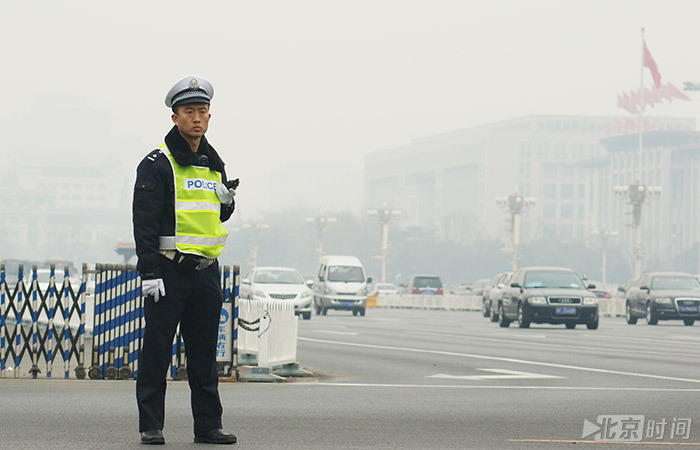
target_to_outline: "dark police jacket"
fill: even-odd
[[[138,260],[137,268],[141,273],[142,279],[152,279],[161,278],[159,250],[159,236],[175,236],[175,196],[172,166],[167,157],[159,150],[154,150],[142,160],[138,167],[132,206],[134,235]],[[188,144],[180,134],[175,125],[165,137],[165,143],[178,164],[185,166],[195,164],[202,155],[207,156],[210,169],[222,173],[222,182],[227,181],[224,164],[216,151],[203,135],[197,153],[192,152]],[[220,220],[224,222],[229,219],[235,209],[235,202],[228,206],[221,204]]]

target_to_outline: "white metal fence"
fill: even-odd
[[[296,362],[297,354],[298,319],[294,312],[294,302],[275,300],[257,300],[239,299],[239,308],[238,354],[257,355],[257,367],[272,367]]]
[[[377,296],[376,307],[395,308],[432,309],[459,310],[481,310],[482,304],[481,296],[475,295],[412,295],[381,295]],[[606,316],[621,316],[625,314],[625,299],[614,297],[612,298],[599,298],[599,314]]]

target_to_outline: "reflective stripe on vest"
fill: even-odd
[[[210,258],[216,258],[222,253],[228,233],[220,220],[221,204],[216,194],[215,189],[216,184],[221,181],[221,173],[205,167],[195,166],[182,166],[177,163],[165,144],[159,146],[172,165],[175,190],[175,248],[183,253],[199,255]]]

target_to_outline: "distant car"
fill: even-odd
[[[305,321],[311,318],[313,294],[301,274],[293,268],[281,267],[258,267],[251,270],[241,284],[241,296],[250,299],[269,299],[294,301],[295,315],[301,315]]]
[[[700,281],[694,276],[688,273],[676,272],[654,272],[644,275],[634,282],[626,291],[626,320],[628,324],[636,324],[638,317],[645,317],[648,325],[656,325],[659,320],[682,320],[686,326],[692,326],[696,320],[700,319]]]
[[[556,267],[529,267],[520,269],[514,273],[509,282],[508,286],[503,288],[502,297],[498,305],[498,322],[501,327],[508,327],[512,321],[517,321],[520,328],[527,328],[533,323],[565,324],[566,328],[573,329],[578,324],[584,324],[590,329],[597,329],[599,324],[598,299],[594,293],[590,292],[579,275],[571,269]]]
[[[480,301],[483,307],[484,297],[485,290],[490,283],[491,279],[483,278],[485,279],[480,279],[475,282],[472,286],[472,295],[477,296],[479,301]]]
[[[587,280],[586,282],[588,285],[592,285],[595,287],[588,289],[592,292],[595,293],[597,298],[611,298],[612,294],[611,293],[602,282],[598,281]]]
[[[396,285],[389,283],[376,283],[373,288],[370,292],[369,296],[385,295],[400,294],[399,289]]]
[[[443,285],[440,277],[433,275],[411,275],[408,280],[407,285],[407,293],[411,294],[434,295],[443,295]]]
[[[488,291],[488,295],[484,292],[484,308],[489,312],[484,316],[488,316],[492,322],[498,322],[498,313],[497,308],[493,305],[497,305],[501,299],[503,290],[510,278],[512,274],[511,272],[503,272],[494,277],[494,283]]]
[[[472,292],[472,285],[470,284],[461,284],[452,289],[452,293],[456,295],[470,295]]]

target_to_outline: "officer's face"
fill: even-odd
[[[209,105],[201,103],[194,103],[176,107],[177,112],[172,115],[172,120],[182,134],[191,138],[201,138],[206,132],[208,128],[208,123],[211,116],[209,112]]]

